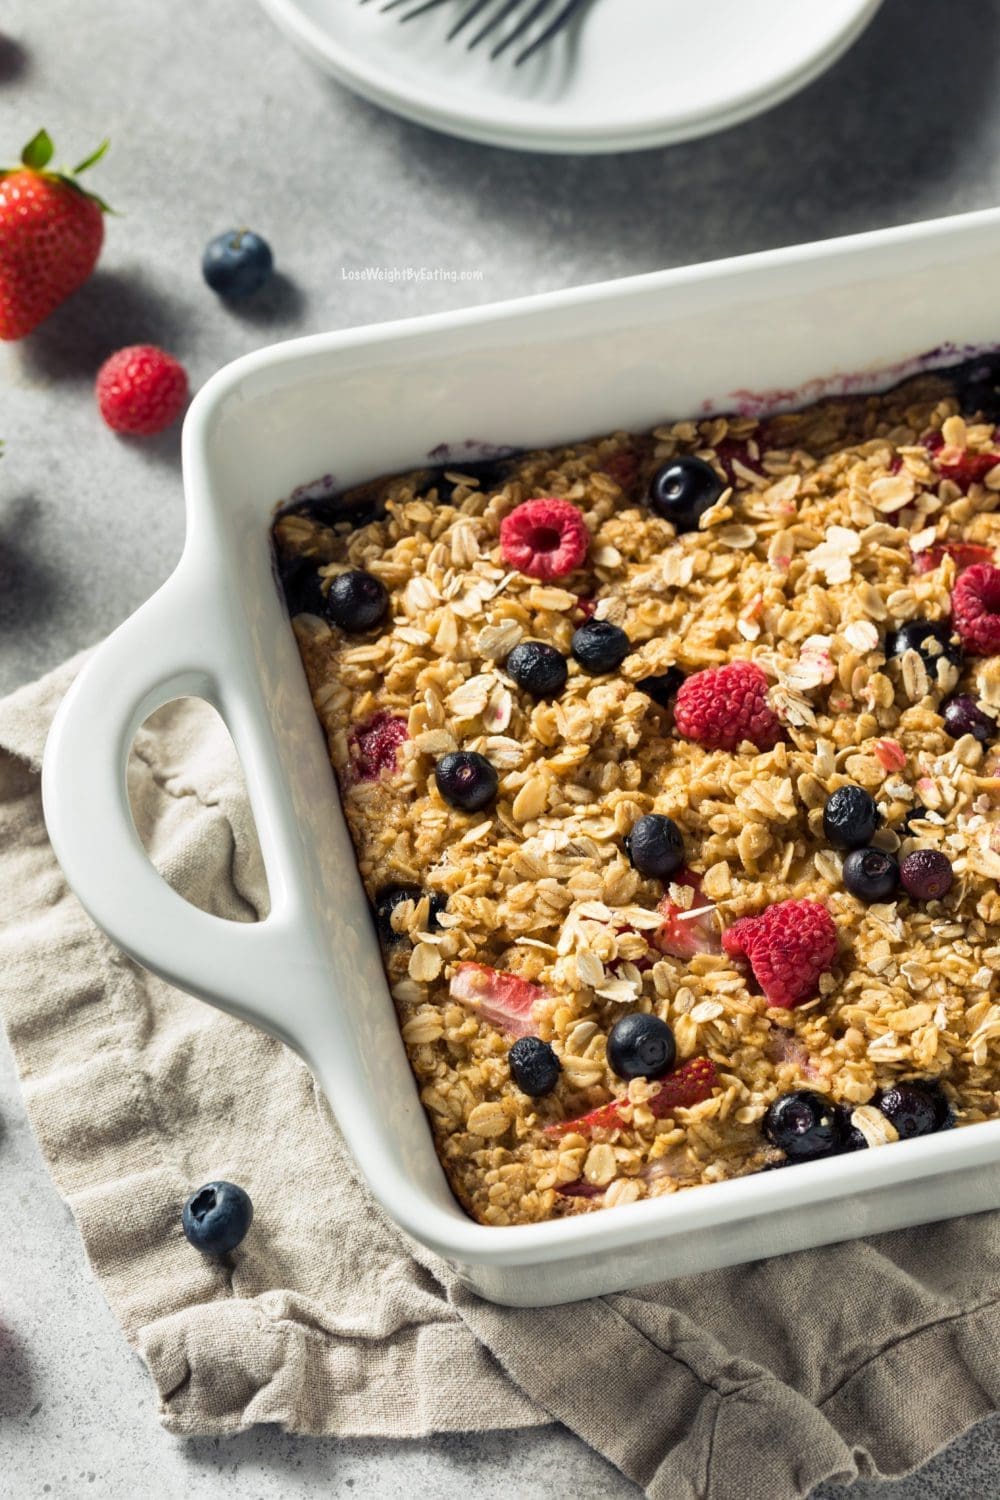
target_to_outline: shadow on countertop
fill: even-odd
[[[18,80],[30,71],[30,56],[24,47],[14,38],[0,34],[0,86]]]
[[[33,1409],[34,1387],[28,1353],[13,1331],[0,1320],[0,1419],[24,1418],[32,1416],[37,1407]]]
[[[257,326],[265,327],[303,319],[308,306],[308,296],[301,286],[280,269],[276,269],[264,287],[245,299],[219,299],[220,306],[236,319]]]
[[[316,1494],[349,1495],[360,1477],[359,1494],[382,1494],[365,1482],[364,1460],[377,1453],[388,1464],[404,1463],[411,1477],[413,1496],[452,1494],[452,1486],[460,1478],[466,1487],[475,1487],[477,1466],[492,1475],[501,1470],[522,1433],[518,1430],[439,1433],[424,1438],[400,1439],[302,1436],[286,1433],[273,1426],[260,1426],[227,1438],[185,1438],[183,1454],[198,1470],[209,1470],[227,1478],[239,1474],[245,1488],[255,1473],[280,1475],[290,1470],[316,1484]],[[527,1430],[537,1455],[539,1494],[543,1488],[557,1500],[566,1500],[566,1459],[584,1451],[578,1440],[559,1424]],[[630,1500],[643,1494],[621,1472],[590,1451],[594,1488],[586,1493],[607,1500]]]
[[[151,282],[141,270],[111,270],[98,267],[89,280],[16,346],[26,378],[41,383],[69,380],[92,382],[101,363],[111,353],[127,345],[152,342],[170,349],[181,346],[198,315],[197,307]]]
[[[60,596],[58,578],[46,563],[44,554],[35,541],[39,510],[37,498],[29,493],[5,499],[0,510],[0,637],[8,646],[37,630],[39,601],[46,601],[46,610],[57,607]]]

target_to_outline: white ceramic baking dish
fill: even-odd
[[[46,749],[43,790],[51,841],[74,890],[97,923],[132,957],[177,985],[274,1033],[300,1052],[317,1076],[371,1188],[405,1232],[451,1262],[470,1287],[496,1302],[541,1306],[873,1232],[1000,1206],[1000,1122],[560,1221],[507,1228],[481,1227],[463,1215],[446,1185],[406,1060],[331,772],[293,638],[272,578],[268,536],[272,508],[297,485],[331,471],[342,485],[421,463],[444,442],[457,461],[486,445],[535,446],[735,405],[741,392],[772,392],[775,403],[815,393],[814,378],[857,376],[851,387],[877,383],[930,350],[1000,344],[1000,210],[413,321],[297,340],[243,358],[216,375],[193,401],[183,434],[189,536],[179,568],[160,591],[97,651],[61,707]],[[230,924],[202,913],[172,892],[148,862],[131,822],[123,772],[135,729],[159,704],[187,693],[202,696],[222,712],[242,758],[270,881],[272,912],[260,925]]]

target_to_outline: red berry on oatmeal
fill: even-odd
[[[586,557],[590,538],[581,510],[566,500],[548,497],[526,501],[514,508],[501,523],[500,536],[503,558],[508,565],[533,578],[547,580],[563,577],[578,569]]]

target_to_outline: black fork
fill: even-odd
[[[468,41],[468,50],[472,50],[488,38],[495,37],[505,21],[512,18],[516,24],[492,47],[491,58],[497,58],[515,43],[526,38],[537,22],[542,28],[515,57],[515,65],[519,66],[553,39],[589,4],[591,0],[468,0],[465,11],[446,35],[451,41],[478,19],[484,22]],[[397,19],[404,23],[453,0],[387,0],[381,7],[381,13],[403,11]],[[360,0],[362,6],[371,0]]]

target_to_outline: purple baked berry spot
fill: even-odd
[[[376,781],[397,771],[399,747],[409,738],[406,720],[394,717],[386,711],[380,711],[369,721],[352,729],[349,736],[352,775],[356,781]]]
[[[940,900],[949,892],[954,880],[954,872],[950,860],[941,850],[921,849],[910,853],[901,863],[899,873],[904,888],[914,899],[928,901]]]
[[[967,695],[957,695],[948,699],[940,708],[946,731],[952,738],[957,739],[969,734],[983,744],[987,744],[998,735],[998,723],[983,711],[972,697]]]
[[[746,441],[726,437],[715,447],[715,455],[725,474],[729,485],[736,486],[740,481],[740,477],[736,471],[736,463],[757,474],[764,474],[759,460],[751,456],[749,445]]]

